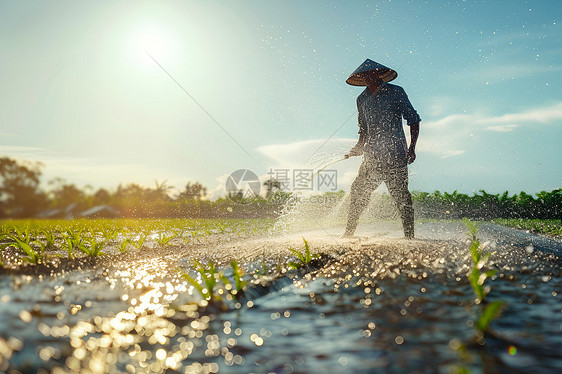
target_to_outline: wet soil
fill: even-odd
[[[425,222],[416,224],[416,240],[404,240],[397,221],[383,221],[360,226],[355,239],[340,239],[341,227],[241,239],[229,234],[211,236],[200,243],[173,242],[165,247],[149,242],[144,248],[91,260],[60,261],[34,268],[5,270],[0,276],[0,372],[61,372],[119,373],[123,372],[328,373],[447,373],[464,367],[474,373],[527,372],[544,373],[562,370],[562,358],[557,348],[562,342],[560,303],[562,242],[490,224],[481,224],[480,236],[492,253],[490,266],[498,272],[486,282],[491,286],[488,301],[503,300],[504,308],[484,336],[473,327],[484,306],[475,302],[475,295],[466,277],[471,265],[464,226],[457,222]],[[193,259],[205,262],[212,259],[228,273],[229,261],[236,258],[252,280],[242,298],[201,306],[201,298],[180,275],[178,271],[192,272]],[[294,258],[289,249],[304,250],[303,236],[319,259],[299,270],[291,270],[285,265]]]

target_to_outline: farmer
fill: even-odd
[[[368,59],[353,72],[346,81],[350,85],[367,87],[357,98],[359,140],[345,157],[364,156],[357,176],[351,187],[351,201],[346,230],[342,237],[353,237],[360,215],[369,202],[371,193],[384,181],[400,212],[405,237],[411,240],[414,236],[414,213],[411,195],[408,188],[408,165],[416,160],[415,148],[419,133],[419,124],[421,120],[402,87],[387,83],[397,78],[398,72]],[[402,117],[410,128],[411,141],[408,149],[402,123]]]

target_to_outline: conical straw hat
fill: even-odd
[[[380,75],[384,82],[389,82],[393,80],[398,76],[397,72],[383,65],[373,61],[369,59],[367,59],[347,78],[346,83],[356,86],[365,86],[366,84],[359,74],[371,71],[379,71]]]

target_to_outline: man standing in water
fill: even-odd
[[[353,237],[360,215],[369,202],[371,193],[384,181],[400,212],[405,236],[408,240],[414,238],[414,213],[411,195],[408,188],[408,165],[415,161],[415,148],[419,132],[419,124],[421,120],[402,87],[387,83],[397,78],[398,72],[368,59],[355,70],[346,81],[350,85],[368,87],[357,97],[359,140],[346,157],[363,155],[363,160],[356,178],[351,187],[351,203],[346,230],[343,237]],[[410,128],[411,140],[408,148],[402,124],[402,117]]]

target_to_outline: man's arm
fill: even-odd
[[[344,156],[345,158],[346,159],[350,157],[356,156],[360,156],[364,153],[363,152],[364,145],[366,141],[366,136],[364,132],[360,132],[359,135],[359,139],[356,145],[351,149],[349,153]]]
[[[361,96],[357,98],[358,123],[359,129],[359,138],[357,144],[351,149],[349,153],[344,156],[345,159],[356,156],[360,156],[363,154],[364,146],[366,142],[367,138],[367,127],[363,112],[361,108],[360,101]]]
[[[410,125],[410,132],[411,138],[410,145],[408,149],[407,160],[408,158],[408,164],[410,164],[414,162],[416,158],[415,149],[415,148],[419,134],[419,122],[417,122]]]

